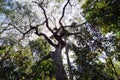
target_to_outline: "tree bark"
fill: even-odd
[[[66,73],[64,69],[64,68],[61,55],[62,51],[62,46],[58,46],[60,47],[57,47],[52,57],[53,59],[53,63],[55,68],[56,76],[56,80],[68,80]]]

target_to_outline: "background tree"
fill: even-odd
[[[106,0],[107,1],[102,0],[98,1],[90,0],[86,0],[85,4],[83,6],[83,13],[88,22],[91,24],[94,29],[101,31],[101,33],[102,33],[108,38],[104,39],[105,40],[101,43],[105,45],[104,48],[106,45],[106,48],[101,50],[104,51],[105,51],[107,59],[106,62],[108,71],[111,71],[109,72],[111,76],[111,73],[113,78],[113,75],[115,79],[115,75],[118,80],[119,78],[118,73],[119,73],[119,69],[117,73],[115,67],[115,64],[114,63],[118,61],[117,57],[116,59],[115,56],[118,57],[119,55],[119,51],[117,51],[117,47],[119,46],[116,46],[120,44],[118,43],[119,39],[119,17],[118,13],[119,15],[119,10],[118,8],[120,7],[119,4],[120,1],[116,0],[108,0],[110,1]],[[111,31],[112,33],[112,34],[108,36],[108,33],[109,35]],[[115,58],[115,62],[114,60]],[[116,44],[117,43],[119,44]]]

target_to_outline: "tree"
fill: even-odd
[[[113,71],[108,73],[110,73],[111,74],[117,77],[113,77],[119,80],[119,76],[118,75],[119,71],[117,72],[115,68],[115,66],[113,62],[114,57],[115,58],[115,62],[119,60],[112,55],[120,54],[119,53],[119,51],[117,51],[117,48],[119,44],[117,44],[119,39],[119,36],[118,38],[119,32],[118,33],[119,24],[118,26],[119,22],[119,15],[116,14],[120,14],[118,13],[120,12],[115,10],[120,7],[119,4],[120,1],[116,0],[115,1],[113,0],[108,0],[110,1],[106,0],[107,1],[102,0],[98,1],[90,0],[86,0],[85,4],[83,6],[83,11],[84,15],[89,23],[91,24],[94,29],[102,31],[100,32],[105,34],[103,35],[110,34],[110,32],[112,32],[114,33],[110,35],[103,40],[107,40],[106,41],[102,41],[103,44],[105,44],[106,48],[102,49],[102,51],[105,51],[107,58],[106,62],[108,71]],[[110,49],[113,48],[113,50]],[[118,35],[114,35],[115,34],[116,34]]]
[[[13,40],[17,45],[21,45],[22,47],[26,46],[27,42],[31,38],[35,38],[39,36],[40,40],[32,41],[28,44],[30,44],[30,48],[33,54],[37,54],[38,58],[35,63],[31,66],[30,71],[27,75],[24,70],[24,66],[19,65],[23,68],[21,68],[23,72],[20,72],[22,76],[18,79],[43,79],[41,80],[48,79],[52,79],[61,80],[68,80],[68,77],[67,72],[68,72],[70,80],[75,80],[72,78],[83,80],[88,80],[88,76],[90,80],[103,79],[108,79],[114,78],[119,79],[119,76],[117,72],[113,63],[113,59],[115,58],[112,53],[110,44],[107,47],[106,43],[111,43],[112,47],[117,46],[119,46],[117,40],[114,44],[114,38],[112,37],[108,38],[101,34],[101,30],[97,26],[111,25],[112,21],[109,21],[110,24],[107,24],[104,19],[99,18],[94,15],[95,14],[102,16],[101,15],[103,14],[99,14],[99,10],[97,13],[96,4],[98,6],[97,7],[107,9],[106,2],[102,1],[103,2],[97,1],[88,1],[88,0],[85,2],[92,3],[96,3],[95,8],[92,12],[91,9],[91,3],[89,8],[86,8],[86,5],[84,5],[84,11],[83,11],[87,20],[85,20],[82,24],[82,18],[80,12],[80,4],[81,3],[76,0],[56,1],[58,0],[40,0],[36,1],[32,1],[32,3],[27,3],[14,2],[15,6],[14,6],[10,8],[11,12],[10,13],[12,14],[8,14],[4,13],[5,16],[7,21],[2,21],[1,24],[1,30],[0,34],[3,41],[3,36]],[[66,53],[68,66],[68,70],[67,71],[64,67],[62,55],[64,47]],[[74,67],[70,61],[69,52],[70,48],[75,54],[76,58],[74,58],[75,62],[75,66]],[[103,64],[99,59],[99,55],[100,55],[104,54],[102,53],[105,52],[107,56],[106,57],[106,64]],[[21,57],[20,62],[14,64],[20,65],[19,64],[22,64],[21,63],[22,55],[19,55],[20,59]],[[90,9],[90,14],[88,11],[88,15],[86,11]],[[75,40],[71,43],[71,38]],[[118,0],[112,2],[112,4],[117,2],[116,1]],[[93,18],[97,18],[97,20],[93,20]],[[108,21],[109,20],[107,15],[106,17]],[[113,75],[112,76],[110,75],[113,71]],[[116,16],[114,21],[115,23],[116,18]],[[105,23],[104,24],[100,25],[101,23]],[[112,13],[112,18],[114,17]],[[44,31],[45,28],[47,32]],[[42,73],[39,75],[40,71]],[[52,74],[51,72],[56,72]],[[111,7],[114,8],[111,4]],[[23,61],[22,61],[23,64],[25,62]],[[110,1],[110,5],[111,3],[112,1]],[[38,14],[36,10],[38,10]],[[24,54],[24,50],[22,50],[23,52]],[[32,36],[35,35],[36,37]],[[111,69],[112,72],[110,72]],[[27,77],[30,76],[30,78]],[[101,21],[104,20],[103,22]],[[108,74],[106,73],[109,72]]]
[[[50,26],[51,26],[50,24],[51,19],[53,19],[55,18],[52,16],[52,14],[49,16],[47,13],[46,9],[50,2],[48,1],[44,1],[44,0],[40,2],[33,1],[33,3],[34,3],[40,8],[43,13],[44,22],[42,19],[43,22],[38,24],[38,23],[34,22],[36,21],[36,16],[35,16],[31,13],[30,12],[30,8],[28,7],[24,7],[22,6],[26,6],[21,4],[21,5],[20,9],[16,12],[15,10],[14,14],[16,15],[12,15],[10,16],[15,18],[14,19],[10,19],[11,22],[9,23],[8,24],[6,28],[12,27],[13,28],[18,31],[18,33],[23,35],[23,37],[21,38],[23,38],[30,33],[34,33],[33,32],[38,36],[43,36],[48,42],[51,46],[55,48],[55,51],[53,51],[46,56],[48,56],[52,58],[53,60],[54,68],[55,66],[56,78],[58,80],[67,80],[67,76],[65,71],[64,68],[61,55],[62,51],[62,50],[65,46],[66,44],[66,40],[64,38],[74,34],[78,34],[76,33],[72,33],[66,30],[67,27],[79,26],[82,24],[72,25],[63,25],[63,22],[62,21],[65,15],[65,11],[67,6],[70,5],[71,5],[72,8],[72,6],[70,0],[67,0],[67,1],[63,7],[63,8],[60,19],[58,20],[58,24],[59,24],[57,28],[57,30],[53,30]],[[40,29],[40,25],[41,27],[42,25],[46,27],[52,34],[52,36],[57,42],[57,43],[52,41],[47,35],[47,34],[42,33],[39,29]],[[5,31],[4,28],[2,32]],[[52,26],[57,26],[55,25],[57,24],[53,25]],[[49,18],[52,17],[53,17],[53,18]],[[24,20],[26,19],[27,21]],[[20,16],[19,18],[18,16],[19,16]],[[17,20],[17,16],[18,18]],[[25,14],[27,15],[24,15]]]

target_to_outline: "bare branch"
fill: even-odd
[[[0,27],[1,26],[5,24],[6,24],[6,28],[5,26],[4,29],[0,31],[0,34],[7,30],[8,30],[9,24],[7,23],[3,23],[5,22],[1,23]],[[9,28],[9,30],[10,30],[10,29]]]
[[[68,0],[64,7],[63,8],[62,16],[60,18],[59,23],[61,26],[62,28],[63,26],[62,22],[61,22],[63,18],[65,13],[65,9],[68,4],[69,4],[70,0]]]
[[[17,27],[13,24],[11,23],[8,24],[12,26],[16,29],[16,30],[23,34],[23,32]]]
[[[44,17],[45,15],[46,26],[53,34],[54,32],[53,31],[49,26],[49,24],[46,12],[44,8],[43,9],[42,5],[34,1],[32,2],[35,3],[43,10]]]
[[[8,27],[8,26],[4,28],[0,33],[0,34],[4,32]]]

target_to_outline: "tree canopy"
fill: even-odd
[[[26,0],[28,1],[22,0],[0,0],[0,6],[1,4],[0,11],[0,80],[120,80],[120,42],[119,44],[120,38],[120,33],[119,29],[120,19],[120,0],[84,0],[86,1],[80,0]]]

